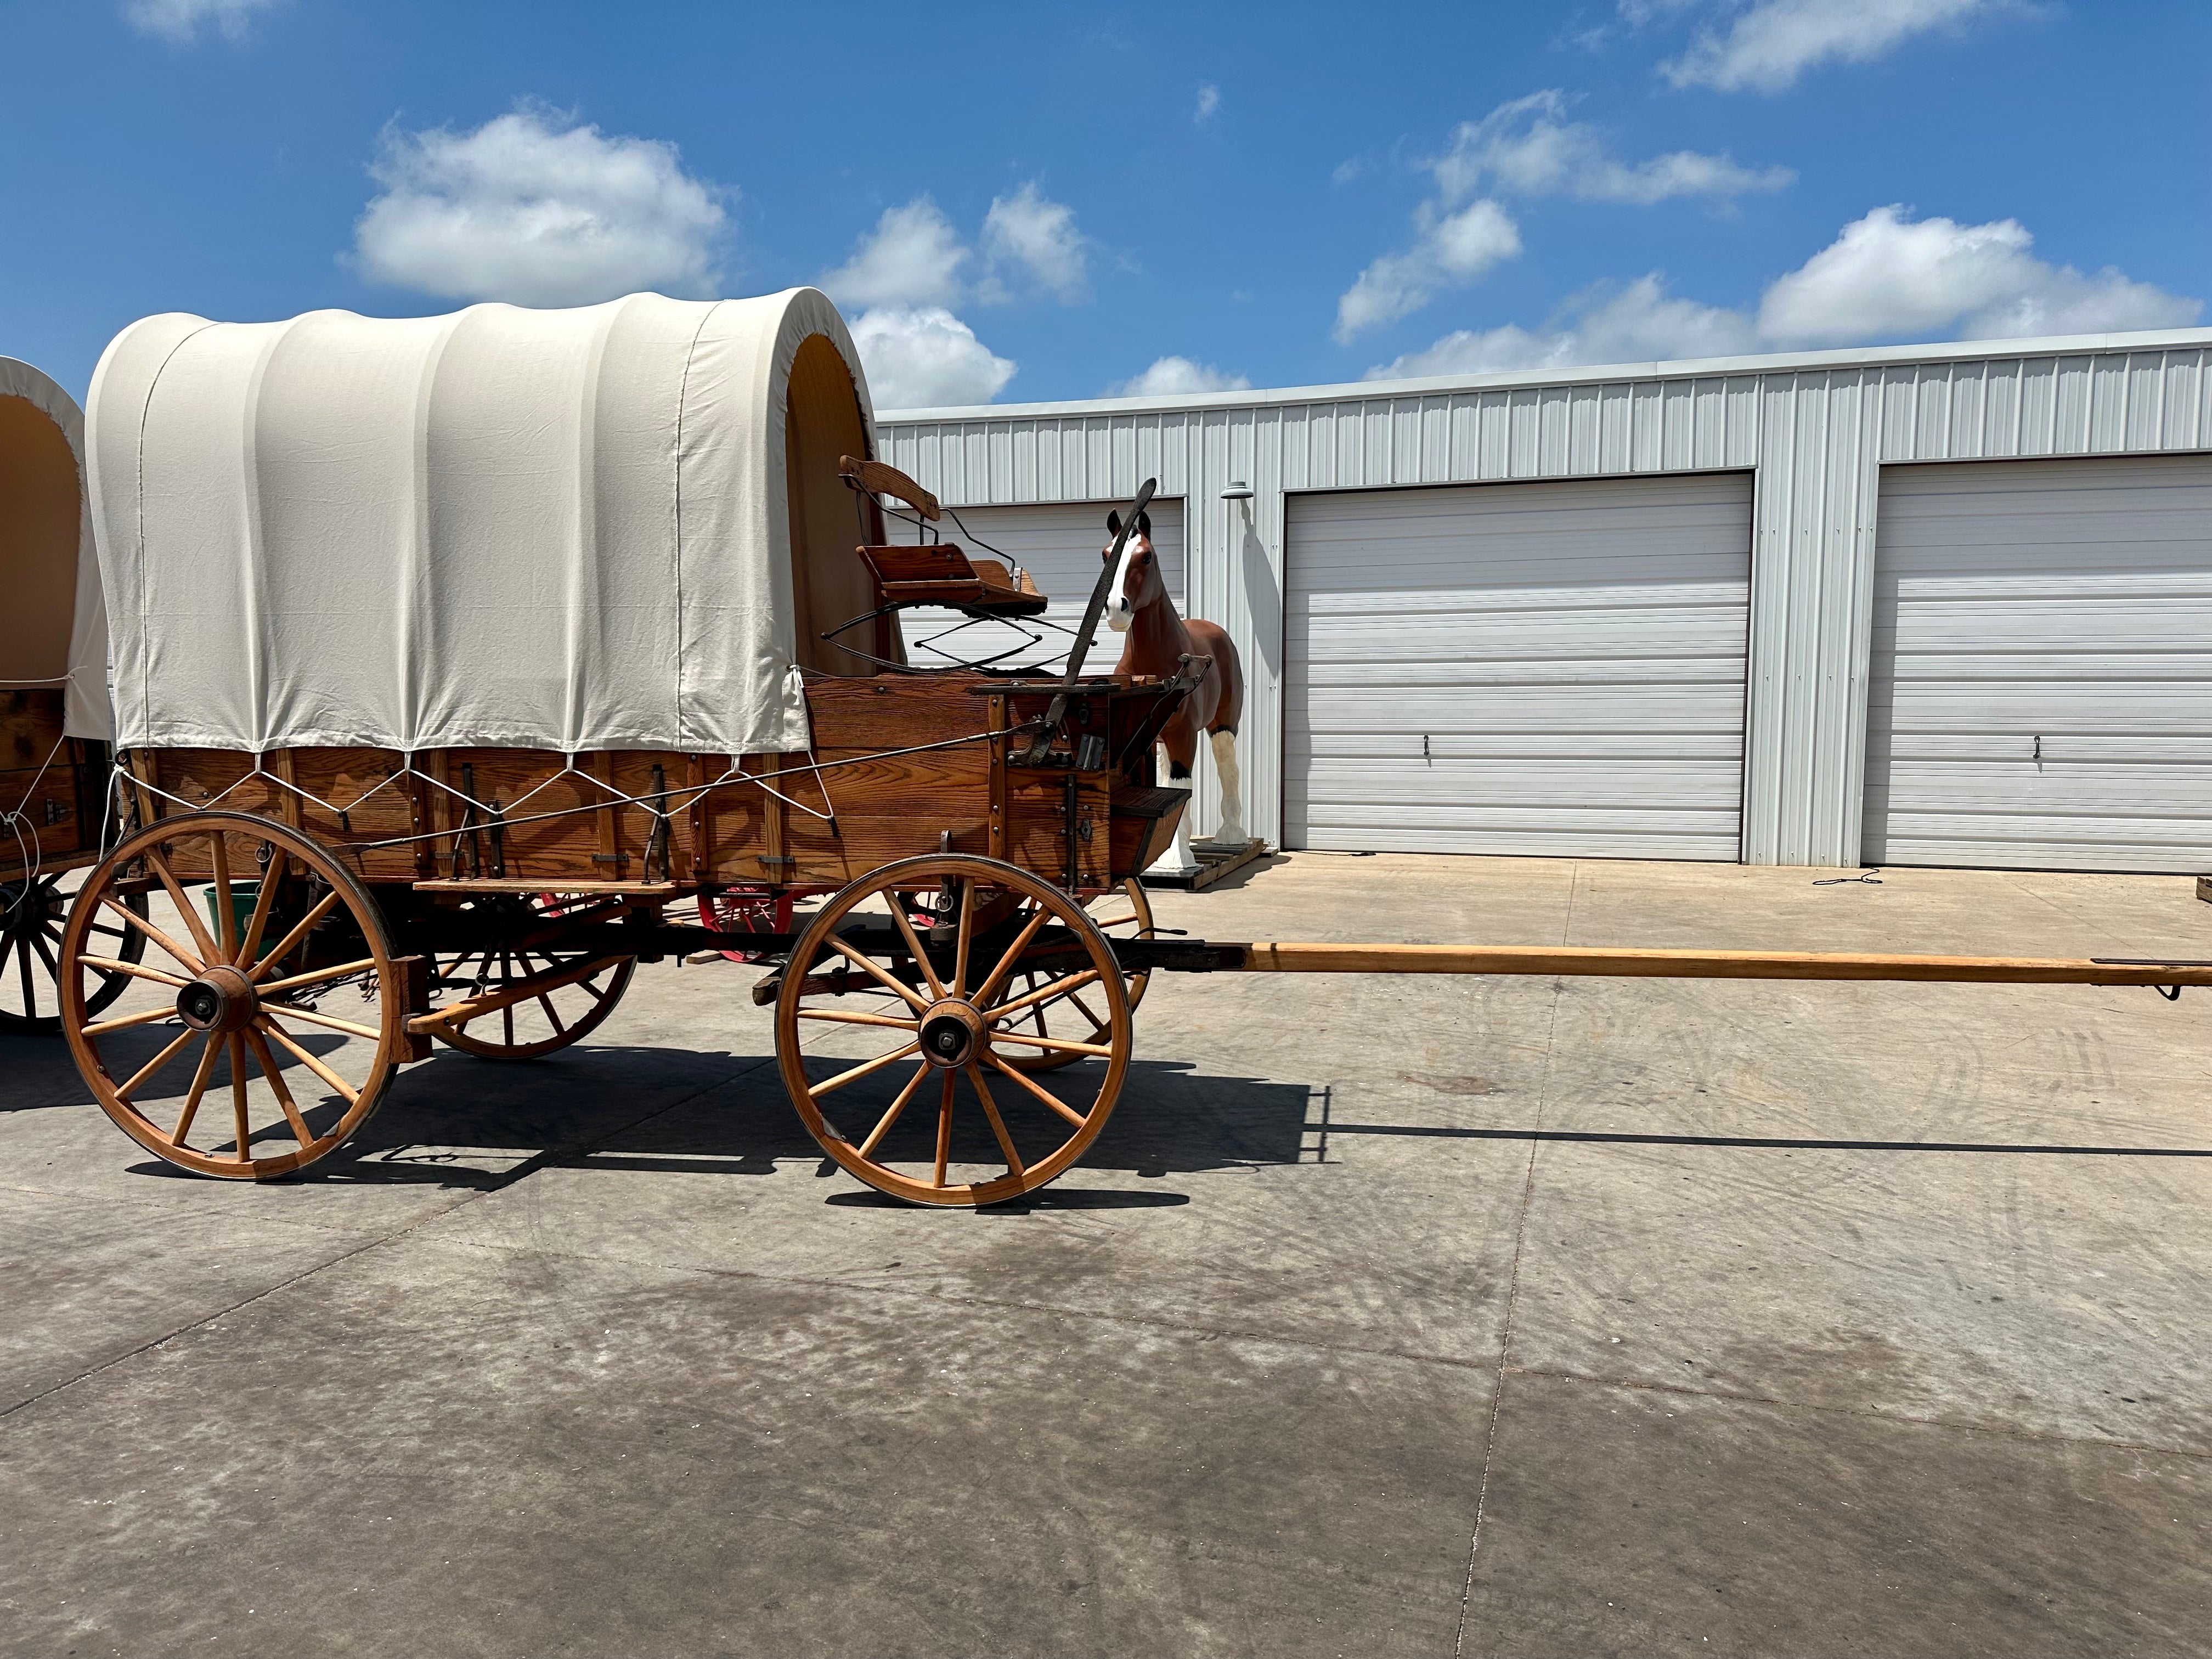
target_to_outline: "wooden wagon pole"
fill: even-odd
[[[1262,942],[1214,943],[1197,947],[1212,954],[1215,970],[1298,973],[1364,973],[2050,984],[2166,988],[2212,987],[2212,960],[2147,958],[2051,958],[1674,949]],[[1163,955],[1190,954],[1198,942],[1168,943]],[[1136,954],[1146,954],[1146,942],[1135,942]]]

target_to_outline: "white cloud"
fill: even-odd
[[[1218,112],[1220,106],[1220,94],[1218,86],[1210,83],[1200,86],[1198,91],[1194,118],[1194,124],[1202,125],[1207,123]]]
[[[1438,289],[1470,283],[1493,265],[1521,252],[1521,240],[1515,222],[1496,202],[1484,198],[1455,212],[1443,213],[1434,204],[1424,203],[1414,216],[1418,237],[1411,250],[1373,260],[1340,298],[1335,336],[1340,343],[1421,308]]]
[[[209,25],[229,40],[242,39],[253,15],[283,3],[283,0],[127,0],[123,9],[126,19],[139,31],[184,43],[196,39],[203,24]]]
[[[1367,379],[1395,378],[1737,355],[1756,344],[1751,319],[1741,313],[1667,295],[1662,277],[1653,272],[1613,292],[1594,291],[1571,303],[1550,329],[1532,331],[1511,325],[1487,331],[1455,331],[1428,347],[1369,370]]]
[[[1112,397],[1155,397],[1249,389],[1251,381],[1244,375],[1229,374],[1215,367],[1178,356],[1163,356],[1140,374],[1110,387],[1106,395]]]
[[[2203,302],[2132,280],[2111,267],[2090,275],[2033,258],[2029,233],[2014,220],[1967,226],[1941,217],[1912,222],[1898,208],[1886,206],[1844,228],[1833,243],[1768,286],[1755,313],[1668,296],[1656,272],[1614,290],[1594,290],[1569,303],[1545,329],[1462,330],[1368,372],[1370,379],[1731,356],[1755,350],[1898,340],[1972,339],[2118,331],[2187,325],[2201,313]]]
[[[1661,64],[1659,72],[1677,87],[1703,86],[1726,92],[1749,88],[1770,94],[1785,90],[1806,70],[1830,62],[1861,64],[1875,61],[1916,35],[1956,26],[2006,7],[2006,0],[1761,0],[1721,28],[1705,28],[1681,55]]]
[[[963,268],[973,257],[947,218],[927,196],[884,211],[874,229],[861,238],[848,264],[821,276],[818,285],[840,304],[865,307],[937,307],[957,303],[964,289]]]
[[[1437,179],[1437,195],[1416,210],[1414,246],[1373,260],[1340,298],[1334,334],[1340,343],[1419,310],[1441,289],[1466,284],[1522,250],[1517,226],[1494,197],[1477,197],[1480,191],[1527,197],[1565,196],[1587,201],[1644,205],[1680,197],[1729,198],[1747,191],[1780,190],[1796,177],[1788,167],[1747,168],[1727,156],[1681,149],[1632,164],[1613,156],[1596,127],[1565,119],[1568,100],[1553,88],[1500,105],[1480,119],[1457,125],[1444,152],[1426,163]],[[1348,163],[1338,168],[1338,183],[1348,179]]]
[[[1725,197],[1782,189],[1796,177],[1788,167],[1747,168],[1727,156],[1681,149],[1630,165],[1613,156],[1595,126],[1564,119],[1568,100],[1554,88],[1502,104],[1479,121],[1462,123],[1455,129],[1446,153],[1431,163],[1447,202],[1464,199],[1486,185],[1506,193],[1531,197],[1559,195],[1589,201],[1644,205],[1679,197]]]
[[[1015,362],[992,354],[965,323],[942,307],[887,305],[868,310],[850,325],[868,380],[872,401],[878,410],[984,404],[994,398],[1017,371]]]
[[[1948,331],[1957,338],[1991,338],[2045,333],[2100,332],[2185,325],[2198,314],[2202,304],[2131,280],[2110,266],[2091,276],[2033,257],[2031,234],[2014,219],[1966,226],[1942,216],[1911,222],[1899,206],[1879,208],[1844,228],[1832,244],[1768,287],[1759,310],[1759,333],[1776,343],[1822,345],[1898,337],[1926,337]]]
[[[1001,273],[1011,272],[1018,283],[1025,279],[1052,293],[1064,303],[1075,303],[1085,295],[1088,240],[1075,227],[1073,209],[1044,198],[1033,180],[1009,197],[994,198],[983,223],[982,246],[991,268],[981,297],[994,301],[1007,297],[1008,283]]]
[[[448,297],[544,306],[582,306],[645,289],[685,295],[711,295],[717,279],[715,256],[726,227],[718,187],[684,173],[676,146],[663,142],[603,135],[595,125],[556,126],[568,117],[526,106],[462,134],[446,129],[384,134],[370,175],[383,187],[356,224],[355,263],[368,279]]]

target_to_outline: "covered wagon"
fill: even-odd
[[[107,631],[83,475],[83,418],[74,399],[44,373],[14,358],[0,357],[0,1031],[58,1032],[60,1025],[58,977],[64,917],[72,895],[112,830],[106,787],[111,726],[107,683]],[[136,962],[143,951],[143,935],[108,918],[94,934],[108,954]],[[94,1010],[110,1006],[130,982],[120,972],[93,974],[84,1000]],[[143,897],[126,893],[120,902],[143,911]]]
[[[866,383],[842,319],[818,292],[700,303],[645,295],[567,312],[480,305],[451,316],[391,321],[330,311],[261,325],[159,315],[126,330],[102,357],[90,398],[90,477],[112,639],[119,793],[138,823],[94,873],[63,939],[62,1018],[82,1073],[111,1118],[161,1158],[205,1174],[263,1178],[311,1165],[361,1127],[398,1066],[444,1044],[491,1060],[538,1056],[585,1036],[615,1006],[638,961],[714,953],[759,962],[786,1085],[827,1154],[875,1187],[926,1202],[977,1202],[1029,1189],[1066,1169],[1099,1132],[1121,1087],[1141,972],[1125,972],[1112,942],[1151,931],[1136,874],[1173,829],[1185,792],[1157,787],[1152,739],[1186,686],[1079,673],[1081,661],[922,671],[905,659],[896,592],[980,613],[1038,608],[1035,589],[986,580],[957,548],[933,553],[934,587],[884,533],[883,496],[934,518],[927,493],[876,461]],[[101,975],[131,982],[121,1005],[94,1006]]]

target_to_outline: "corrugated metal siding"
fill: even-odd
[[[1543,383],[1256,395],[1248,404],[1209,398],[1184,408],[1076,407],[881,422],[884,456],[956,504],[1126,497],[1146,475],[1188,501],[1189,610],[1226,626],[1243,652],[1251,692],[1242,753],[1248,822],[1255,833],[1280,839],[1284,495],[1299,491],[1752,467],[1756,469],[1744,856],[1750,863],[1847,864],[1859,854],[1878,469],[1883,462],[2212,449],[2212,332],[2152,349],[1961,347],[1899,362],[1896,351],[1729,364],[1709,372],[1583,373]],[[1218,494],[1234,478],[1254,487],[1253,501],[1224,504]],[[1198,829],[1213,826],[1211,786],[1200,789]]]

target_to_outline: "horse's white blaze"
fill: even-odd
[[[1132,624],[1134,612],[1124,592],[1131,562],[1141,548],[1149,549],[1149,541],[1133,532],[1124,544],[1109,588],[1107,618],[1109,628],[1115,632],[1126,632]]]

